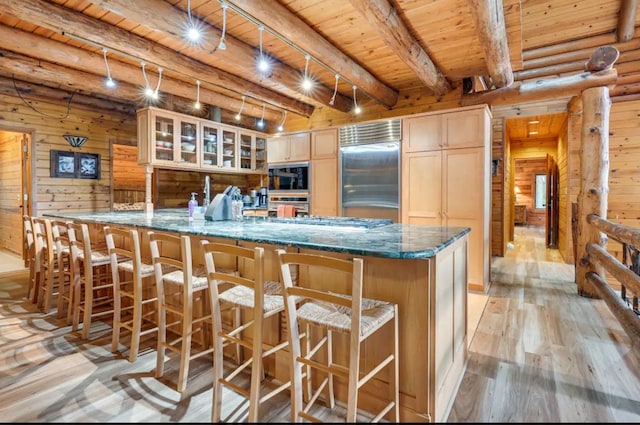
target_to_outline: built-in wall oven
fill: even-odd
[[[276,215],[280,205],[290,205],[295,207],[296,215],[308,215],[310,210],[310,166],[309,162],[299,162],[293,163],[269,164],[268,170],[269,186],[269,197],[268,208],[270,215]]]

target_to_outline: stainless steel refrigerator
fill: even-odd
[[[343,216],[367,218],[382,218],[391,219],[395,222],[399,222],[400,174],[400,155],[401,119],[395,119],[343,127],[339,128],[340,152],[341,188],[341,211]]]

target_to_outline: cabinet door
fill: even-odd
[[[442,134],[442,115],[429,115],[409,118],[404,119],[403,145],[403,152],[414,152],[434,150],[440,149],[443,143]]]
[[[239,138],[239,153],[240,169],[244,171],[253,171],[252,157],[252,153],[254,148],[255,140],[255,136],[252,134],[240,131],[238,134]]]
[[[403,155],[402,180],[402,209],[403,223],[410,224],[441,225],[441,219],[442,182],[441,167],[442,155],[441,151],[429,151],[427,152],[411,153]]]
[[[205,170],[210,168],[215,169],[220,168],[221,162],[220,157],[222,149],[219,148],[222,139],[219,127],[214,126],[207,124],[203,124],[201,129],[202,139],[202,149],[203,153],[202,166]]]
[[[267,147],[268,161],[271,163],[283,162],[287,161],[289,154],[289,140],[288,136],[281,136],[268,139],[267,143]]]
[[[263,136],[258,135],[255,137],[254,160],[254,170],[258,172],[262,172],[266,173],[268,171],[267,160],[267,139]]]
[[[330,158],[336,158],[338,154],[338,134],[337,129],[326,129],[328,130],[315,131],[311,133],[311,159]]]
[[[177,120],[179,131],[179,143],[176,143],[176,149],[178,153],[177,158],[177,162],[182,166],[193,168],[200,166],[200,142],[198,121],[180,117],[175,119]]]
[[[485,186],[483,181],[484,171],[484,148],[468,148],[466,149],[455,149],[443,151],[443,170],[444,180],[443,209],[447,226],[456,226],[471,227],[471,232],[469,236],[469,253],[468,280],[470,284],[484,286],[485,263],[484,251],[485,241],[489,237],[484,230],[483,224],[484,208]]]
[[[485,137],[484,126],[484,116],[485,112],[482,110],[470,110],[443,114],[444,138],[444,144],[446,148],[454,148],[477,147],[483,146]]]
[[[299,161],[308,161],[310,158],[310,137],[309,133],[297,133],[289,136],[289,150],[288,161],[296,162]]]
[[[222,162],[221,166],[225,169],[235,169],[239,168],[239,161],[237,137],[237,131],[228,129],[222,128]]]
[[[335,158],[326,158],[313,160],[311,166],[311,214],[318,216],[338,216],[338,174],[337,157]]]
[[[173,164],[175,157],[174,145],[176,141],[176,134],[174,126],[174,119],[171,117],[161,116],[156,114],[152,114],[152,123],[153,129],[151,133],[152,134],[152,138],[151,142],[153,146],[152,150],[153,154],[152,159],[152,163],[162,163]]]

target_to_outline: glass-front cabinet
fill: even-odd
[[[222,168],[229,169],[237,169],[239,166],[238,159],[237,136],[237,131],[223,127],[222,130]]]
[[[219,144],[221,140],[219,127],[210,125],[207,123],[202,123],[203,153],[202,168],[206,169],[211,168],[219,168],[221,164],[219,157],[219,152],[220,154]]]
[[[138,163],[161,167],[183,169],[196,169],[204,171],[243,172],[250,173],[267,173],[266,135],[258,132],[238,128],[221,123],[151,107],[138,110],[138,136],[139,142]]]
[[[256,172],[266,172],[268,168],[267,166],[266,143],[266,137],[256,133],[241,130],[239,131],[240,163],[240,168],[244,170],[248,170]]]

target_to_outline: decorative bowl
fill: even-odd
[[[196,148],[196,145],[192,143],[189,143],[183,142],[181,145],[183,151],[192,152],[194,152]]]

